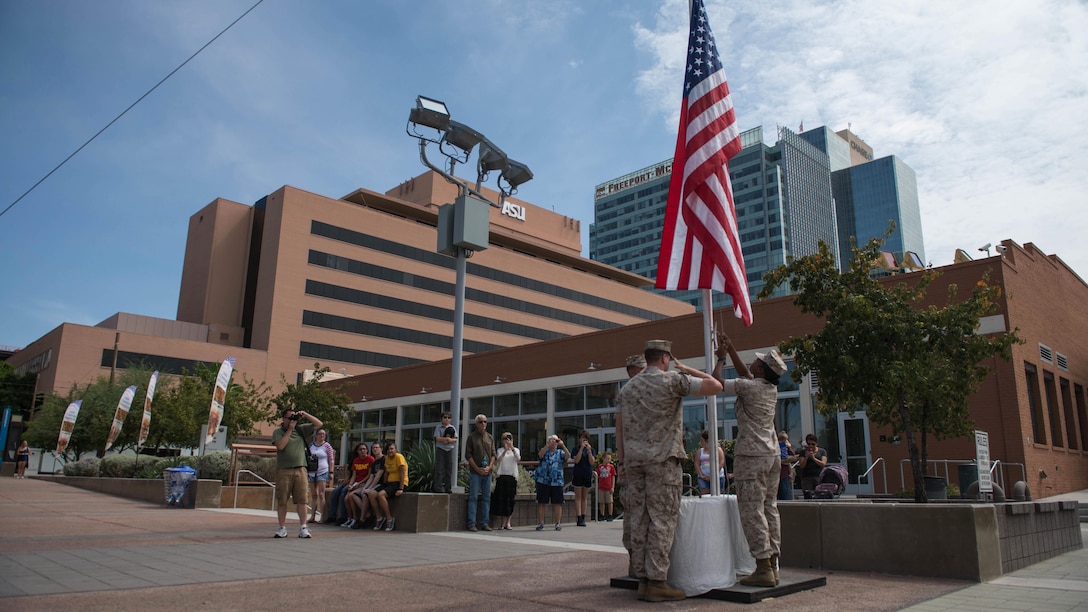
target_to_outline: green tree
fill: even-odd
[[[137,390],[122,430],[111,450],[122,450],[135,447],[139,436],[147,387],[151,372],[145,365],[120,370],[116,382],[111,384],[105,375],[91,383],[74,385],[66,395],[47,395],[42,409],[29,424],[26,435],[31,444],[49,450],[55,448],[65,410],[72,401],[83,400],[68,448],[64,454],[66,460],[75,459],[87,451],[102,455],[119,400],[127,386],[136,385]],[[192,375],[172,376],[160,374],[152,404],[152,419],[145,448],[197,448],[199,444],[200,426],[207,422],[218,364],[214,368],[200,364]],[[244,376],[238,382],[236,373],[227,391],[222,424],[228,427],[228,441],[234,441],[238,436],[256,434],[258,424],[272,421],[272,406],[268,399],[268,387],[262,383],[256,383]]]
[[[199,446],[200,427],[207,423],[215,381],[220,364],[209,365],[197,364],[194,372],[183,371],[182,376],[160,376],[152,405],[152,421],[146,446],[150,448],[195,448]],[[273,410],[269,397],[269,387],[264,383],[254,382],[245,375],[234,372],[227,390],[221,424],[227,427],[227,441],[232,442],[239,437],[256,433],[258,424],[273,421]]]
[[[23,375],[15,375],[13,366],[0,360],[0,412],[6,407],[11,407],[13,415],[22,415],[25,419],[29,417],[35,387],[36,373],[27,373]]]
[[[342,433],[350,428],[348,397],[340,391],[331,389],[321,384],[321,380],[331,370],[327,367],[321,367],[319,363],[314,363],[315,374],[311,379],[301,384],[290,384],[281,374],[281,382],[285,389],[271,399],[277,410],[273,420],[286,409],[302,410],[312,414],[322,421],[329,441],[338,441]]]
[[[794,355],[797,366],[792,375],[797,382],[811,370],[819,373],[820,386],[816,408],[825,415],[865,408],[868,419],[904,437],[909,448],[916,502],[927,502],[924,484],[928,434],[940,439],[969,436],[974,426],[968,412],[968,399],[990,370],[983,362],[996,355],[1009,360],[1012,345],[1019,342],[1015,332],[986,335],[977,334],[981,317],[994,313],[1000,288],[981,278],[966,298],[958,298],[956,285],[950,285],[946,306],[925,306],[921,303],[937,272],[930,269],[904,278],[903,284],[883,285],[869,275],[880,253],[881,240],[873,239],[863,248],[855,248],[851,266],[841,274],[827,245],[821,242],[817,253],[799,258],[788,257],[786,264],[765,275],[761,299],[771,295],[775,289],[786,284],[794,295],[794,303],[804,312],[826,319],[820,332],[792,338],[780,344],[780,351]]]

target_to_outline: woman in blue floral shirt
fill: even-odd
[[[538,522],[537,531],[543,531],[544,525],[545,505],[551,504],[553,509],[553,516],[555,523],[555,530],[562,530],[561,524],[564,496],[564,468],[570,455],[562,441],[555,435],[550,435],[545,446],[539,450],[539,463],[534,473],[534,479],[536,483],[536,497]]]

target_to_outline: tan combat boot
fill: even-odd
[[[740,584],[745,586],[772,587],[776,586],[776,582],[773,569],[771,565],[771,557],[763,559],[757,559],[757,566],[755,572],[739,581]]]
[[[650,602],[676,601],[685,599],[686,596],[684,592],[671,586],[665,581],[660,581],[650,580],[647,584],[645,595],[645,600]]]
[[[780,583],[779,574],[779,554],[773,554],[771,558],[771,566],[773,571],[774,577],[775,587]]]
[[[640,578],[638,583],[638,587],[637,591],[639,600],[645,600],[646,588],[648,583],[648,579],[644,578]]]

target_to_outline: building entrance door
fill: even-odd
[[[868,483],[858,485],[859,477],[867,471],[871,461],[870,442],[868,421],[864,410],[851,414],[847,412],[840,412],[838,416],[838,427],[839,447],[843,453],[838,459],[847,469],[849,473],[849,480],[846,490],[846,494],[873,494],[872,478],[868,478]]]

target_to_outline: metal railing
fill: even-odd
[[[880,457],[866,470],[866,472],[858,477],[858,483],[860,486],[860,479],[868,477],[867,484],[872,487],[872,479],[870,475],[871,473],[877,465],[881,465],[882,477],[882,481],[884,488],[884,494],[887,495],[887,483],[885,463],[884,458]]]
[[[238,476],[239,477],[241,473],[248,473],[265,485],[271,487],[271,494],[272,508],[275,509],[275,495],[276,485],[273,483],[266,480],[259,475],[252,471],[247,469],[240,469],[235,473],[234,488],[234,508],[237,509],[238,490],[239,482]]]
[[[991,478],[995,483],[1002,487],[1002,491],[1011,492],[1007,478],[1005,466],[1019,466],[1021,473],[1021,480],[1026,480],[1026,467],[1021,463],[1006,463],[996,459],[992,463],[990,470]],[[975,464],[975,460],[964,460],[928,459],[925,473],[929,473],[929,464],[937,464],[943,467],[945,482],[950,482],[949,464],[962,465]],[[901,489],[906,489],[904,469],[904,465],[910,462],[909,458],[900,460]],[[934,466],[933,475],[940,476],[939,467]]]

